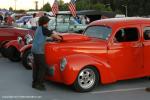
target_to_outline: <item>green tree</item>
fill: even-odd
[[[111,7],[110,6],[106,6],[105,4],[99,2],[99,0],[94,0],[96,1],[90,0],[80,0],[76,2],[76,3],[77,10],[97,10],[108,11],[112,11]]]
[[[26,13],[26,11],[22,9],[14,11],[17,13]]]
[[[66,3],[64,4],[59,6],[59,9],[62,11],[67,11],[68,9],[68,4]]]
[[[65,4],[63,0],[58,0],[59,8],[61,11],[65,11],[68,10],[68,4],[66,2]]]
[[[41,7],[41,10],[49,12],[50,10],[51,12],[51,8],[49,3],[46,3],[43,7],[42,9]]]
[[[64,5],[64,1],[62,0],[57,0],[57,1],[60,6],[63,5]]]
[[[13,11],[13,8],[11,7],[9,7],[9,11]]]
[[[27,11],[35,11],[35,9],[30,9]]]
[[[96,3],[96,4],[92,6],[92,9],[105,11],[106,10],[105,5],[104,5],[100,3]]]

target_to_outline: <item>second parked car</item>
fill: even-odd
[[[6,44],[12,40],[17,40],[18,37],[21,37],[24,41],[24,36],[29,33],[29,34],[32,33],[33,35],[34,32],[32,30],[20,28],[15,27],[11,26],[0,26],[0,49],[3,56],[7,56],[8,55],[7,51],[7,47]],[[13,45],[15,45],[14,43]]]

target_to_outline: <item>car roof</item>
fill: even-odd
[[[136,17],[127,17],[125,18],[113,18],[105,19],[94,21],[91,23],[90,22],[90,26],[93,25],[99,25],[110,26],[111,27],[116,25],[117,26],[133,25],[138,24],[150,24],[150,18],[146,18]]]

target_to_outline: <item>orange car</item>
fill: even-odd
[[[131,79],[144,77],[146,76],[150,76],[150,19],[142,18],[115,18],[111,19],[106,19],[92,22],[86,29],[82,35],[76,34],[67,34],[63,35],[63,42],[53,42],[46,43],[45,50],[46,61],[49,67],[49,74],[46,78],[49,80],[66,84],[67,85],[72,85],[77,91],[81,92],[85,92],[90,91],[98,85],[98,83],[105,84],[112,83],[121,80]]]

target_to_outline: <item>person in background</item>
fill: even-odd
[[[79,16],[78,16],[74,19],[80,24],[81,24],[81,21]]]
[[[86,16],[85,15],[86,23],[87,24],[91,23],[90,22],[90,18],[89,18]]]
[[[4,24],[7,24],[7,20],[8,16],[6,15],[5,14],[4,20]]]
[[[0,13],[0,26],[3,21],[3,17]]]
[[[36,17],[36,13],[34,13],[33,16],[34,17],[30,19],[30,23],[32,28],[32,30],[36,30],[37,26],[38,23],[36,22],[38,22]]]
[[[7,22],[8,23],[6,24],[11,26],[13,24],[14,20],[11,16],[12,15],[8,15],[7,20],[6,18]]]
[[[42,16],[41,18],[40,16],[38,23],[39,25],[36,30],[33,42],[33,45],[31,51],[33,54],[34,60],[33,73],[33,77],[32,88],[34,88],[38,90],[46,90],[45,86],[44,85],[44,78],[46,73],[47,65],[45,61],[44,49],[44,45],[46,41],[46,38],[47,36],[57,40],[61,40],[62,39],[60,35],[57,34],[60,34],[52,30],[48,30],[48,23],[50,19],[48,17],[44,16]]]
[[[81,16],[81,23],[82,25],[86,25],[86,18],[83,16]]]
[[[25,20],[22,27],[23,28],[28,28],[28,26]]]
[[[44,16],[47,16],[46,12],[45,14],[44,12]]]

